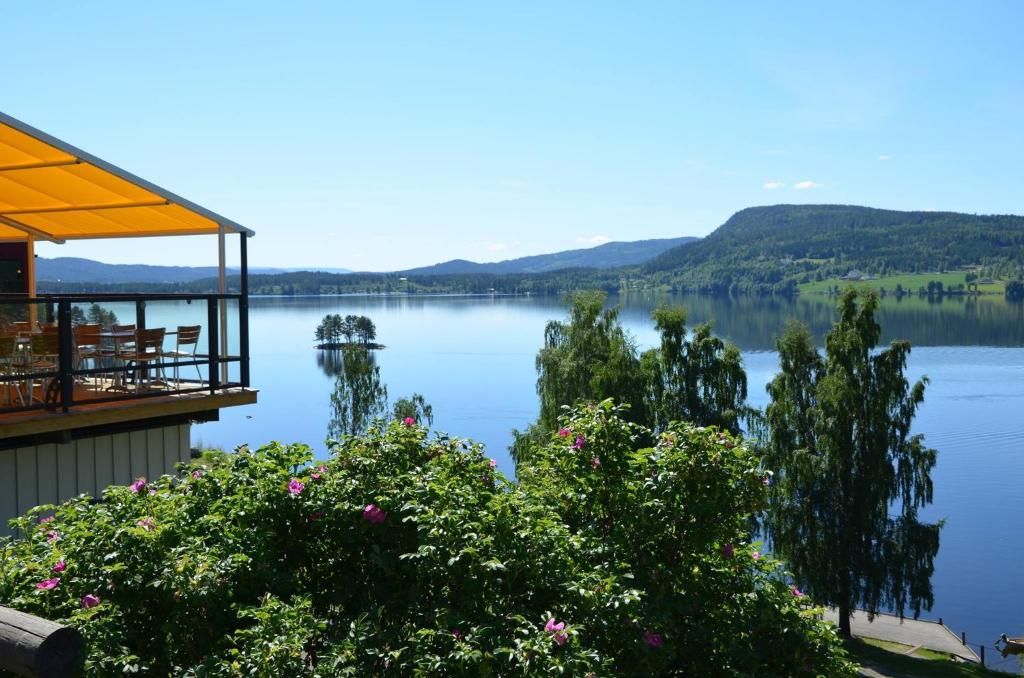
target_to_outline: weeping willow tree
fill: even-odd
[[[551,320],[545,328],[544,344],[535,361],[538,373],[537,390],[540,400],[539,427],[548,431],[555,429],[563,406],[570,406],[581,400],[596,402],[611,397],[630,406],[628,417],[634,422],[644,423],[647,419],[643,382],[635,345],[618,322],[618,308],[604,309],[606,295],[602,292],[581,292],[572,295],[569,322]]]
[[[660,347],[645,352],[640,359],[646,386],[651,429],[664,430],[670,422],[685,420],[704,426],[714,425],[738,434],[740,428],[740,420],[746,409],[747,379],[738,347],[713,335],[711,323],[702,323],[688,333],[686,325],[687,313],[682,307],[656,309],[652,317],[661,336]]]
[[[334,368],[336,376],[334,389],[330,397],[332,414],[328,427],[328,437],[336,439],[344,435],[357,435],[365,432],[374,419],[383,416],[387,410],[387,388],[381,383],[379,368],[370,352],[361,348],[349,348],[340,352],[340,361],[334,364]]]
[[[904,375],[911,344],[900,340],[879,351],[880,327],[873,318],[879,302],[876,293],[846,290],[838,300],[839,319],[825,337],[825,355],[819,354],[806,327],[792,322],[777,343],[782,370],[767,387],[771,400],[764,416],[767,430],[765,464],[775,472],[767,521],[773,552],[785,558],[800,585],[818,600],[839,609],[840,634],[850,637],[850,612],[860,606],[873,613],[884,607],[901,611],[911,609],[915,617],[933,604],[931,579],[941,525],[921,523],[917,511],[932,501],[933,489],[930,474],[936,460],[936,451],[925,446],[922,435],[910,435],[911,423],[924,397],[926,379],[910,385]]]

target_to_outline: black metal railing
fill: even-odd
[[[77,406],[176,394],[207,392],[214,394],[224,389],[249,386],[248,304],[244,294],[43,294],[30,298],[24,295],[0,294],[0,413],[46,409],[66,412]],[[167,345],[152,353],[120,353],[119,346],[136,343],[145,330],[161,325],[153,316],[160,315],[168,332],[165,343],[180,325],[200,326],[200,339],[190,352],[169,352]],[[75,329],[85,324],[102,326],[90,336],[95,345],[87,355],[81,351],[83,337]],[[113,333],[114,309],[130,315],[121,321],[135,325],[134,329]],[[222,317],[233,333],[222,333]],[[196,378],[181,378],[187,368]],[[175,377],[172,381],[167,376],[172,369]],[[229,311],[234,306],[233,323]],[[146,313],[155,308],[160,314]],[[186,316],[191,322],[180,322]]]

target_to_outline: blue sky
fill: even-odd
[[[619,240],[707,234],[740,208],[762,204],[819,202],[987,213],[1023,213],[1024,103],[1024,4],[1019,2],[699,3],[541,2],[487,3],[187,2],[15,2],[4,3],[1,110],[253,228],[250,263],[268,266],[336,266],[367,270],[391,270],[456,258],[495,260]],[[212,239],[192,239],[41,245],[41,256],[86,256],[119,263],[208,264],[216,259]]]

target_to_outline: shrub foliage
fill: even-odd
[[[186,466],[178,476],[107,489],[99,502],[83,496],[56,507],[42,507],[15,521],[24,538],[0,542],[0,603],[73,625],[88,639],[87,674],[264,675],[666,675],[853,675],[833,631],[791,586],[777,564],[748,540],[750,517],[764,508],[765,486],[755,458],[737,439],[714,428],[675,425],[657,435],[655,447],[640,448],[635,441],[656,439],[608,402],[565,411],[559,430],[534,451],[517,484],[504,479],[478,445],[445,436],[429,438],[424,428],[403,421],[372,427],[364,436],[344,438],[320,464],[305,446],[272,444],[257,450],[243,448],[213,467]]]

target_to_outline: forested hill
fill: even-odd
[[[736,287],[765,291],[816,277],[841,275],[854,268],[876,274],[946,270],[972,265],[986,265],[1016,270],[1024,263],[1024,217],[1009,215],[975,215],[951,212],[899,211],[840,205],[780,205],[743,209],[708,236],[690,245],[674,248],[648,262],[641,270],[660,282],[707,291],[722,291]]]
[[[38,280],[71,283],[91,283],[108,284],[131,283],[151,283],[160,284],[185,283],[218,276],[217,266],[171,266],[136,264],[110,264],[84,258],[72,257],[61,257],[51,258],[39,257],[36,262],[37,268],[36,272]],[[250,273],[277,274],[295,271],[298,269],[258,267],[250,267]],[[319,268],[314,270],[336,273],[348,272],[346,269],[329,269]],[[237,268],[228,268],[229,272],[237,273]]]
[[[458,259],[429,266],[400,271],[400,275],[422,275],[539,273],[572,268],[612,268],[642,264],[666,251],[696,241],[696,237],[680,237],[667,239],[654,239],[626,242],[611,242],[593,247],[525,257],[489,263],[480,263]]]

